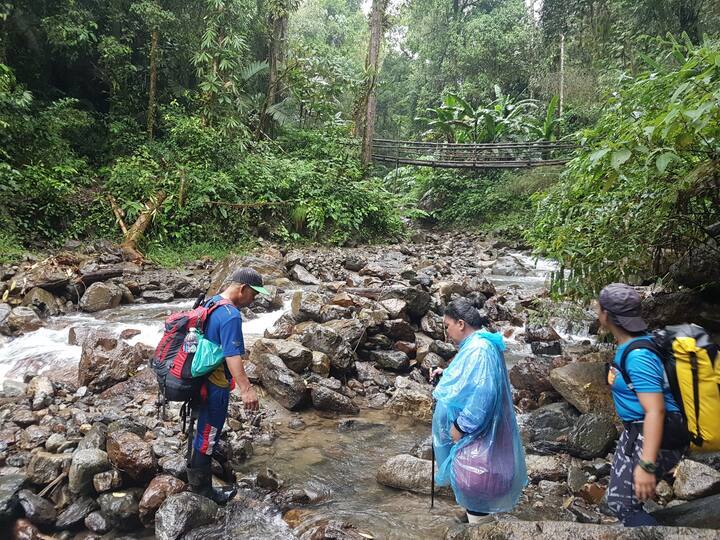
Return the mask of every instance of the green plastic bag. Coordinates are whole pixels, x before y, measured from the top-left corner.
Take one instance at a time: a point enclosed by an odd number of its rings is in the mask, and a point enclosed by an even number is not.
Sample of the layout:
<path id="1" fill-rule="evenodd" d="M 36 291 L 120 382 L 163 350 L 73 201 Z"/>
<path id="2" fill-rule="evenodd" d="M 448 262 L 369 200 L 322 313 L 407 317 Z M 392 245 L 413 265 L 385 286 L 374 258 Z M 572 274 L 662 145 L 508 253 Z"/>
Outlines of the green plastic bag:
<path id="1" fill-rule="evenodd" d="M 191 366 L 191 373 L 192 377 L 196 377 L 204 375 L 212 371 L 220 365 L 224 359 L 224 355 L 221 346 L 204 337 L 202 333 L 198 332 L 199 338 L 197 349 L 194 355 Z"/>

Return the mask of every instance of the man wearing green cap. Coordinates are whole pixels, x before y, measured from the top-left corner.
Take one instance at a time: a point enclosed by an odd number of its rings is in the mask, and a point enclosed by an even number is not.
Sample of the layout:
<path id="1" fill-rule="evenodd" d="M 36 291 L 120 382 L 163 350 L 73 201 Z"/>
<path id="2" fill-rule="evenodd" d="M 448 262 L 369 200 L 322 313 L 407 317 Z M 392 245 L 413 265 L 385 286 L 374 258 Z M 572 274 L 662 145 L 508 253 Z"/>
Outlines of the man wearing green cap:
<path id="1" fill-rule="evenodd" d="M 208 301 L 223 304 L 213 311 L 205 325 L 205 338 L 221 346 L 224 354 L 224 362 L 206 378 L 200 390 L 197 428 L 193 446 L 191 465 L 188 469 L 188 481 L 192 490 L 223 504 L 235 495 L 235 489 L 225 490 L 212 488 L 211 461 L 214 447 L 221 434 L 227 414 L 231 387 L 238 386 L 244 407 L 248 411 L 258 410 L 258 398 L 244 370 L 243 359 L 245 352 L 242 330 L 242 320 L 239 308 L 246 307 L 252 303 L 258 293 L 269 295 L 268 291 L 263 287 L 263 280 L 259 273 L 249 268 L 240 268 L 230 275 L 222 292 Z"/>

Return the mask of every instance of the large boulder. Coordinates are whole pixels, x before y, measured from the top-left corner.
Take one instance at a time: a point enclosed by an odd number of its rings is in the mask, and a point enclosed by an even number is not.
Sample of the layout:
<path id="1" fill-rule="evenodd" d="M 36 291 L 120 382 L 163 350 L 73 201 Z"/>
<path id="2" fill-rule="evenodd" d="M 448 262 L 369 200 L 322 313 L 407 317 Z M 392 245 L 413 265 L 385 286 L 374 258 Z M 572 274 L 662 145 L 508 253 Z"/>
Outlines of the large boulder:
<path id="1" fill-rule="evenodd" d="M 34 310 L 29 307 L 14 307 L 8 316 L 5 323 L 11 333 L 22 333 L 35 331 L 42 326 L 42 322 Z"/>
<path id="2" fill-rule="evenodd" d="M 194 493 L 184 492 L 170 495 L 161 505 L 156 514 L 155 525 L 155 535 L 158 540 L 175 540 L 192 529 L 214 522 L 219 509 L 216 503 L 209 499 Z"/>
<path id="3" fill-rule="evenodd" d="M 83 311 L 92 313 L 117 307 L 121 303 L 123 296 L 123 291 L 117 284 L 110 282 L 95 282 L 85 292 L 81 298 L 79 304 L 79 308 Z"/>
<path id="4" fill-rule="evenodd" d="M 265 354 L 270 354 L 280 357 L 288 368 L 297 373 L 302 373 L 308 369 L 312 363 L 313 356 L 312 351 L 296 342 L 282 339 L 268 339 L 265 338 L 255 341 L 251 354 L 251 361 L 259 356 Z"/>
<path id="5" fill-rule="evenodd" d="M 432 411 L 433 401 L 430 386 L 417 383 L 405 377 L 398 377 L 396 380 L 396 391 L 386 405 L 389 411 L 400 416 L 408 416 L 423 421 L 428 422 L 432 420 Z"/>
<path id="6" fill-rule="evenodd" d="M 316 292 L 300 291 L 296 291 L 291 301 L 291 313 L 294 320 L 298 323 L 308 321 L 322 322 L 322 315 L 321 311 L 325 303 L 325 298 L 320 294 Z"/>
<path id="7" fill-rule="evenodd" d="M 716 529 L 710 532 L 716 535 L 712 538 L 717 538 L 717 530 L 720 529 L 720 513 L 717 508 L 720 508 L 720 494 L 710 496 L 697 499 L 689 502 L 658 510 L 652 513 L 661 525 L 684 527 L 696 527 L 706 529 Z M 695 536 L 685 536 L 684 538 L 698 538 Z"/>
<path id="8" fill-rule="evenodd" d="M 93 477 L 99 473 L 108 470 L 110 466 L 107 453 L 98 449 L 87 449 L 83 450 L 76 450 L 73 455 L 68 477 L 69 483 L 69 488 L 71 492 L 79 494 L 92 492 L 93 488 Z"/>
<path id="9" fill-rule="evenodd" d="M 80 386 L 87 386 L 90 391 L 99 392 L 127 379 L 136 373 L 140 366 L 145 365 L 152 354 L 152 349 L 140 343 L 129 345 L 125 341 L 101 332 L 95 332 L 84 339 L 80 361 L 78 368 L 78 381 Z"/>
<path id="10" fill-rule="evenodd" d="M 432 462 L 429 460 L 421 459 L 409 454 L 402 454 L 393 457 L 386 461 L 379 469 L 376 475 L 377 482 L 386 486 L 422 494 L 430 494 L 431 486 Z M 449 495 L 449 487 L 437 489 L 442 495 Z"/>
<path id="11" fill-rule="evenodd" d="M 367 335 L 365 326 L 359 319 L 339 319 L 324 323 L 323 326 L 331 329 L 336 332 L 355 350 L 365 342 Z"/>
<path id="12" fill-rule="evenodd" d="M 552 342 L 561 340 L 561 338 L 555 329 L 549 325 L 529 324 L 525 330 L 525 341 L 529 343 L 536 342 Z"/>
<path id="13" fill-rule="evenodd" d="M 676 496 L 681 499 L 688 500 L 700 498 L 720 492 L 720 472 L 704 464 L 689 459 L 685 459 L 676 467 L 675 478 L 675 482 L 673 488 Z"/>
<path id="14" fill-rule="evenodd" d="M 31 307 L 44 316 L 54 316 L 60 314 L 60 303 L 56 296 L 50 292 L 40 287 L 34 287 L 27 293 L 23 299 L 22 306 Z"/>
<path id="15" fill-rule="evenodd" d="M 541 393 L 553 390 L 553 386 L 550 380 L 550 373 L 554 368 L 561 367 L 562 363 L 554 359 L 546 357 L 523 357 L 509 369 L 508 374 L 513 387 L 518 390 L 527 390 L 531 392 L 536 399 Z"/>
<path id="16" fill-rule="evenodd" d="M 366 382 L 375 384 L 381 388 L 386 388 L 391 385 L 388 379 L 382 372 L 377 369 L 369 362 L 356 362 L 355 365 L 357 372 L 357 379 L 361 382 L 366 383 Z"/>
<path id="17" fill-rule="evenodd" d="M 116 431 L 109 434 L 107 438 L 107 455 L 113 466 L 124 472 L 132 479 L 139 482 L 146 481 L 154 476 L 157 466 L 151 445 L 136 434 L 128 431 Z"/>
<path id="18" fill-rule="evenodd" d="M 426 315 L 421 320 L 420 324 L 422 332 L 423 332 L 435 340 L 443 340 L 445 337 L 445 332 L 443 322 L 443 317 L 432 311 L 428 311 Z"/>
<path id="19" fill-rule="evenodd" d="M 295 264 L 290 271 L 290 277 L 294 280 L 298 282 L 303 284 L 314 285 L 320 285 L 321 281 L 317 277 L 312 274 L 303 266 L 299 264 Z"/>
<path id="20" fill-rule="evenodd" d="M 522 424 L 521 435 L 526 446 L 531 450 L 538 453 L 554 453 L 558 450 L 555 445 L 558 440 L 567 440 L 567 436 L 577 421 L 579 414 L 575 408 L 564 402 L 558 402 L 543 406 L 529 413 Z"/>
<path id="21" fill-rule="evenodd" d="M 319 410 L 335 412 L 354 415 L 359 413 L 359 407 L 349 398 L 322 385 L 316 384 L 311 384 L 310 387 L 311 400 L 314 408 Z"/>
<path id="22" fill-rule="evenodd" d="M 345 372 L 353 366 L 354 362 L 354 356 L 353 349 L 348 341 L 344 339 L 342 335 L 330 326 L 324 325 L 314 325 L 310 324 L 303 332 L 301 338 L 301 343 L 309 349 L 327 354 L 330 359 L 331 367 L 334 371 L 341 373 Z"/>
<path id="23" fill-rule="evenodd" d="M 550 372 L 550 381 L 555 390 L 567 401 L 583 413 L 598 412 L 610 414 L 614 414 L 614 406 L 607 382 L 604 362 L 574 362 L 562 367 L 554 369 Z"/>
<path id="24" fill-rule="evenodd" d="M 383 290 L 378 300 L 398 299 L 403 300 L 406 304 L 406 311 L 409 316 L 414 319 L 419 320 L 427 313 L 430 307 L 432 298 L 430 294 L 426 291 L 412 287 L 406 286 L 392 286 Z"/>
<path id="25" fill-rule="evenodd" d="M 186 484 L 180 480 L 170 475 L 161 475 L 154 478 L 150 483 L 140 499 L 139 506 L 139 513 L 141 521 L 146 524 L 152 524 L 157 510 L 166 499 L 170 496 L 185 490 Z"/>
<path id="26" fill-rule="evenodd" d="M 279 357 L 268 353 L 258 355 L 255 359 L 259 377 L 263 386 L 274 399 L 284 407 L 290 410 L 298 410 L 307 404 L 308 398 L 308 389 L 303 379 L 294 372 L 289 369 Z"/>
<path id="27" fill-rule="evenodd" d="M 592 459 L 606 456 L 619 436 L 613 417 L 607 414 L 589 413 L 581 416 L 576 424 L 570 432 L 568 437 L 569 443 L 568 453 L 574 456 L 584 459 Z M 717 473 L 719 478 L 720 473 Z"/>

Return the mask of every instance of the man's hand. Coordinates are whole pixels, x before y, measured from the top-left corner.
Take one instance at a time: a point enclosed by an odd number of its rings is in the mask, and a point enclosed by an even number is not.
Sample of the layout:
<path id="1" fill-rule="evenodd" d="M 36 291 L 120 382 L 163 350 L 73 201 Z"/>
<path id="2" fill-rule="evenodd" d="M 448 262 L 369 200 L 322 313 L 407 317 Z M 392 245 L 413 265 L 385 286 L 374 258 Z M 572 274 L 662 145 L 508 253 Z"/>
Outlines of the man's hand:
<path id="1" fill-rule="evenodd" d="M 436 377 L 440 377 L 444 371 L 443 368 L 438 367 L 430 371 L 429 379 L 431 384 L 433 384 L 435 380 Z"/>
<path id="2" fill-rule="evenodd" d="M 244 408 L 247 411 L 257 411 L 259 408 L 259 401 L 256 393 L 252 385 L 248 385 L 245 389 L 240 389 L 240 395 L 243 402 Z"/>
<path id="3" fill-rule="evenodd" d="M 454 442 L 456 442 L 460 440 L 463 436 L 463 435 L 454 425 L 451 427 L 450 434 L 453 441 Z"/>
<path id="4" fill-rule="evenodd" d="M 634 479 L 635 495 L 638 500 L 643 501 L 649 500 L 655 495 L 655 491 L 657 480 L 655 474 L 647 472 L 637 465 L 634 470 Z"/>

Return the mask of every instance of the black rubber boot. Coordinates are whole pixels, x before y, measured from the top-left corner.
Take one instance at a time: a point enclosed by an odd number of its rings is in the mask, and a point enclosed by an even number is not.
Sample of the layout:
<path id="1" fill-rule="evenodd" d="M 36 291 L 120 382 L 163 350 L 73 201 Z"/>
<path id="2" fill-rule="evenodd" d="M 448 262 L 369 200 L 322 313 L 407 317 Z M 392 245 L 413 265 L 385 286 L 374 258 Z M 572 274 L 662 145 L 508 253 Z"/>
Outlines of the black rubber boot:
<path id="1" fill-rule="evenodd" d="M 212 485 L 212 475 L 209 468 L 189 468 L 187 470 L 188 481 L 191 491 L 208 498 L 221 505 L 225 504 L 234 497 L 237 492 L 237 488 L 229 486 L 224 488 L 214 488 Z"/>

